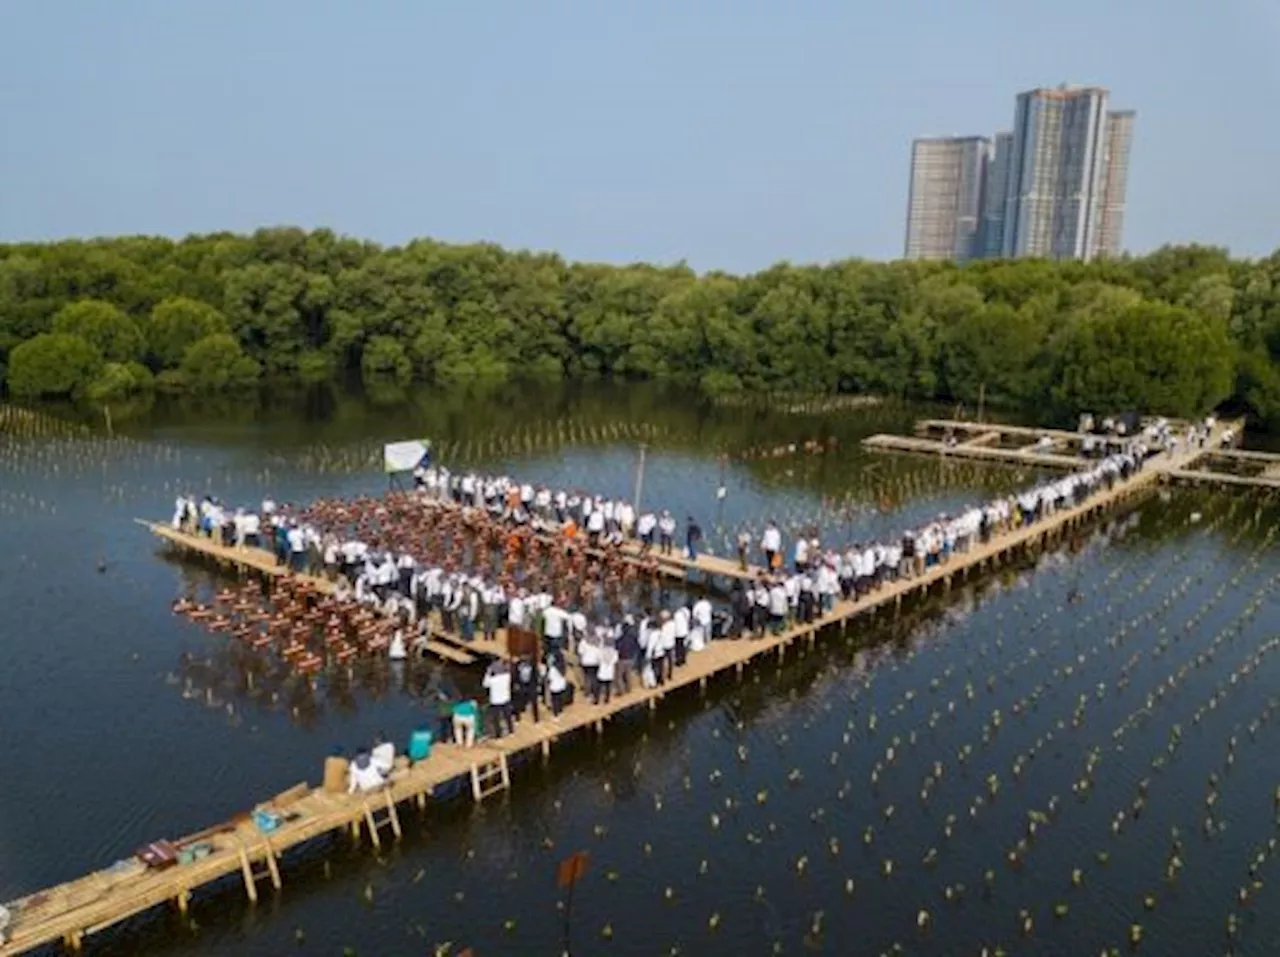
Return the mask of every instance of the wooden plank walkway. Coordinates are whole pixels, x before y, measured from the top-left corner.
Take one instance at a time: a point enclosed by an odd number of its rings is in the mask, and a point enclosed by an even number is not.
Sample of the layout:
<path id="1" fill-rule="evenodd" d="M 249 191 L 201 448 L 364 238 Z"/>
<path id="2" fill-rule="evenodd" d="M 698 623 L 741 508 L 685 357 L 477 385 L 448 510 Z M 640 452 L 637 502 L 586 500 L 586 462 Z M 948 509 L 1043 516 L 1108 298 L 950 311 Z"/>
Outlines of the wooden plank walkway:
<path id="1" fill-rule="evenodd" d="M 690 572 L 697 572 L 706 577 L 738 578 L 747 580 L 756 578 L 762 569 L 749 564 L 745 570 L 736 559 L 721 557 L 705 551 L 700 552 L 695 560 L 688 558 L 682 545 L 677 542 L 672 552 L 664 553 L 656 546 L 646 552 L 641 542 L 634 539 L 623 542 L 613 552 L 634 565 L 642 565 L 651 560 L 656 562 L 660 572 L 671 577 L 687 580 Z M 433 499 L 423 499 L 423 507 L 461 510 L 461 506 L 449 500 Z M 540 533 L 536 536 L 543 541 L 564 541 L 560 535 L 548 533 Z M 587 537 L 585 532 L 580 531 L 576 540 L 579 546 L 585 548 Z M 587 549 L 588 553 L 599 556 L 604 554 L 603 549 Z"/>
<path id="2" fill-rule="evenodd" d="M 704 692 L 711 678 L 732 672 L 740 679 L 746 666 L 762 659 L 782 661 L 790 646 L 812 647 L 821 631 L 883 608 L 898 609 L 905 598 L 935 589 L 949 590 L 955 580 L 1031 552 L 1108 509 L 1129 502 L 1192 459 L 1194 452 L 1152 460 L 1142 471 L 1072 508 L 1062 509 L 1036 523 L 1010 530 L 912 579 L 892 582 L 858 599 L 841 602 L 821 618 L 760 639 L 720 639 L 693 655 L 663 689 L 636 688 L 599 707 L 583 700 L 569 707 L 557 721 L 521 722 L 510 737 L 480 742 L 471 750 L 450 744 L 438 744 L 427 759 L 397 773 L 387 790 L 370 795 L 350 795 L 297 785 L 267 804 L 292 817 L 269 835 L 260 834 L 244 817 L 174 842 L 181 847 L 202 839 L 212 847 L 208 857 L 160 871 L 150 871 L 128 862 L 51 888 L 8 905 L 13 916 L 9 942 L 0 946 L 0 957 L 10 957 L 59 940 L 77 949 L 85 937 L 168 901 L 185 913 L 194 891 L 222 877 L 240 873 L 250 900 L 257 900 L 259 875 L 265 875 L 278 890 L 284 880 L 276 859 L 288 849 L 325 835 L 350 828 L 357 838 L 362 830 L 378 845 L 383 825 L 400 832 L 397 806 L 412 801 L 424 807 L 429 796 L 446 783 L 470 776 L 475 799 L 508 786 L 508 759 L 533 749 L 548 758 L 554 742 L 572 732 L 590 728 L 600 734 L 610 719 L 636 708 L 654 709 L 666 695 L 696 684 Z M 481 782 L 498 780 L 492 790 Z"/>
<path id="3" fill-rule="evenodd" d="M 1081 457 L 1051 453 L 1038 453 L 1031 447 L 1014 449 L 993 447 L 981 444 L 963 443 L 948 445 L 939 440 L 878 433 L 863 440 L 863 445 L 874 450 L 931 454 L 944 458 L 957 458 L 1074 470 L 1080 470 L 1088 466 L 1089 461 Z"/>
<path id="4" fill-rule="evenodd" d="M 1249 476 L 1195 469 L 1184 468 L 1168 470 L 1167 477 L 1168 481 L 1180 481 L 1201 484 L 1270 489 L 1280 489 L 1280 474 Z"/>
<path id="5" fill-rule="evenodd" d="M 1043 428 L 947 419 L 925 419 L 919 421 L 916 426 L 917 431 L 950 431 L 958 433 L 995 433 L 998 438 L 1009 437 L 1021 438 L 1035 441 L 1043 436 L 1065 444 L 1079 444 L 1084 436 L 1078 432 L 1049 428 Z"/>
<path id="6" fill-rule="evenodd" d="M 308 584 L 324 594 L 332 594 L 336 588 L 334 583 L 325 578 L 292 571 L 277 562 L 274 554 L 262 548 L 251 546 L 227 546 L 219 544 L 207 537 L 183 532 L 165 524 L 136 519 L 136 523 L 180 550 L 197 553 L 224 566 L 250 570 L 270 576 L 291 576 Z M 438 631 L 423 645 L 430 653 L 449 662 L 464 666 L 471 665 L 489 658 L 481 646 L 473 646 L 456 637 Z"/>

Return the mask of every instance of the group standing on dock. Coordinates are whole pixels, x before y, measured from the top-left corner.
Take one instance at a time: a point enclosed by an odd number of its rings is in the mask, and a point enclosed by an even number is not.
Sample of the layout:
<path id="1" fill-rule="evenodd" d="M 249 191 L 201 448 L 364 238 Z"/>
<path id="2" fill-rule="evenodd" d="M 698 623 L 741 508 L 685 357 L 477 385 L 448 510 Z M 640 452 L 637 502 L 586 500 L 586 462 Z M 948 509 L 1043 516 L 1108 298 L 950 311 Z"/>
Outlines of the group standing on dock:
<path id="1" fill-rule="evenodd" d="M 747 535 L 738 540 L 742 577 L 735 579 L 728 601 L 714 603 L 705 594 L 687 603 L 620 586 L 635 580 L 634 565 L 652 548 L 671 550 L 676 528 L 669 512 L 636 512 L 631 503 L 472 473 L 457 475 L 435 465 L 417 471 L 414 492 L 340 502 L 322 500 L 300 510 L 265 500 L 258 513 L 227 509 L 213 499 L 179 501 L 174 524 L 244 546 L 272 547 L 279 563 L 334 582 L 334 600 L 380 615 L 396 627 L 386 652 L 396 660 L 440 633 L 493 642 L 503 633 L 528 638 L 490 664 L 483 680 L 485 708 L 472 701 L 445 701 L 440 732 L 464 744 L 473 742 L 479 722 L 496 738 L 511 732 L 517 720 L 554 720 L 579 695 L 603 703 L 635 686 L 660 687 L 689 658 L 715 639 L 760 637 L 799 624 L 817 623 L 841 601 L 854 601 L 897 579 L 913 579 L 1009 529 L 1030 525 L 1132 475 L 1151 454 L 1197 438 L 1195 432 L 1181 438 L 1158 421 L 1085 470 L 926 523 L 888 540 L 825 545 L 817 535 L 798 535 L 789 545 L 777 523 L 770 522 L 755 546 Z M 691 518 L 687 546 L 701 533 Z M 748 564 L 757 546 L 763 565 Z"/>

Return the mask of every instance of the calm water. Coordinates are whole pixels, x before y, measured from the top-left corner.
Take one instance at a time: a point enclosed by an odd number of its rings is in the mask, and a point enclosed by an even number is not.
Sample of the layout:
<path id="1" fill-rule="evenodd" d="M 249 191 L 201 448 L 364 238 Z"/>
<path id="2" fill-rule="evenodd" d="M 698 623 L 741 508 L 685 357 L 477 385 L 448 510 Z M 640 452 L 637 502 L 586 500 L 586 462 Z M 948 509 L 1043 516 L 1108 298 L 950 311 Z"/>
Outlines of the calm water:
<path id="1" fill-rule="evenodd" d="M 690 695 L 557 751 L 551 765 L 520 768 L 510 795 L 477 809 L 466 800 L 404 815 L 407 839 L 379 855 L 343 840 L 316 844 L 286 863 L 284 892 L 249 908 L 237 881 L 197 899 L 190 922 L 164 911 L 90 940 L 91 952 L 107 954 L 429 954 L 446 941 L 483 955 L 559 953 L 562 924 L 554 866 L 571 851 L 588 849 L 592 867 L 573 907 L 576 954 L 974 954 L 1000 943 L 1008 954 L 1079 955 L 1128 945 L 1132 924 L 1142 925 L 1141 953 L 1203 955 L 1226 951 L 1228 914 L 1238 914 L 1237 953 L 1270 954 L 1280 945 L 1271 853 L 1277 810 L 1274 752 L 1280 709 L 1280 564 L 1273 545 L 1280 511 L 1249 494 L 1181 492 L 1148 502 L 1037 562 L 888 620 L 828 633 L 817 654 L 714 687 L 705 703 Z M 216 583 L 206 570 L 168 558 L 131 518 L 167 518 L 177 489 L 211 490 L 233 502 L 379 491 L 378 449 L 383 440 L 429 435 L 449 460 L 621 495 L 634 491 L 640 442 L 646 444 L 643 501 L 698 516 L 719 548 L 742 526 L 820 524 L 838 539 L 882 532 L 1034 479 L 1014 470 L 865 455 L 856 440 L 873 431 L 906 429 L 923 410 L 898 407 L 796 415 L 713 408 L 661 392 L 601 390 L 355 398 L 325 395 L 114 416 L 112 439 L 95 412 L 90 435 L 0 438 L 0 646 L 0 750 L 9 760 L 0 795 L 0 901 L 106 864 L 149 840 L 200 829 L 318 772 L 328 751 L 415 727 L 438 668 L 364 670 L 351 685 L 244 687 L 237 648 L 168 611 L 178 593 Z M 824 454 L 778 454 L 791 443 L 836 439 Z"/>

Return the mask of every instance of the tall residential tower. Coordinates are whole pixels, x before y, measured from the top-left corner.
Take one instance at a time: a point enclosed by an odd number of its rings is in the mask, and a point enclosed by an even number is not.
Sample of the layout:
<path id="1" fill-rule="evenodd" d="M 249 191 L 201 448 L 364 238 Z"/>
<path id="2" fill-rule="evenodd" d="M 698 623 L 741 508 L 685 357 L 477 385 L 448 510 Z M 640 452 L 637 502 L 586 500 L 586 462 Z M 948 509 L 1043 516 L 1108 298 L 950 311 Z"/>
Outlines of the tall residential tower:
<path id="1" fill-rule="evenodd" d="M 982 217 L 983 190 L 987 176 L 990 143 L 984 136 L 920 138 L 913 142 L 909 192 L 905 253 L 907 259 L 948 260 L 963 261 L 981 254 L 979 228 Z"/>
<path id="2" fill-rule="evenodd" d="M 1127 185 L 1128 168 L 1135 113 L 1131 111 L 1112 111 L 1107 118 L 1102 186 L 1096 242 L 1095 255 L 1103 257 L 1114 257 L 1122 251 L 1122 237 Z"/>
<path id="3" fill-rule="evenodd" d="M 1034 257 L 1089 260 L 1098 255 L 1118 251 L 1133 114 L 1108 114 L 1108 91 L 1099 87 L 1059 87 L 1055 89 L 1036 89 L 1017 96 L 1003 224 L 1002 255 L 1006 257 Z M 1112 136 L 1121 141 L 1109 153 L 1108 142 Z"/>
<path id="4" fill-rule="evenodd" d="M 913 144 L 905 253 L 908 259 L 1039 258 L 1087 260 L 1121 253 L 1129 158 L 1135 114 L 1131 111 L 1108 111 L 1109 91 L 1098 87 L 1063 87 L 1035 89 L 1018 95 L 1012 132 L 997 133 L 993 142 L 978 136 L 917 139 Z"/>

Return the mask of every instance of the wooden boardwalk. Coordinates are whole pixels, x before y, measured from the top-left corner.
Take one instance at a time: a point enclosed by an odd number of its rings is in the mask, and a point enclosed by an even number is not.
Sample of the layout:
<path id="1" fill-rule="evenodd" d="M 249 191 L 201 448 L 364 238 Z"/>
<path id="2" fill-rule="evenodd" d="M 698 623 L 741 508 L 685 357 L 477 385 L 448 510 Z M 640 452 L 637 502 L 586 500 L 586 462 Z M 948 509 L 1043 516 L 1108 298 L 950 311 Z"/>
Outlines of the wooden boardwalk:
<path id="1" fill-rule="evenodd" d="M 864 439 L 862 445 L 873 450 L 932 454 L 941 458 L 966 459 L 1029 466 L 1075 470 L 1088 467 L 1089 461 L 1078 456 L 1038 452 L 1033 447 L 1005 448 L 991 446 L 987 437 L 990 433 L 982 433 L 967 441 L 949 445 L 940 440 L 887 434 L 877 434 Z"/>
<path id="2" fill-rule="evenodd" d="M 1105 511 L 1129 501 L 1193 459 L 1194 452 L 1151 461 L 1143 471 L 1075 507 L 1062 509 L 1034 524 L 1009 530 L 914 579 L 891 582 L 859 599 L 842 602 L 821 618 L 761 639 L 717 639 L 690 659 L 661 690 L 637 688 L 600 707 L 583 700 L 569 707 L 557 721 L 521 722 L 511 737 L 482 741 L 470 749 L 439 743 L 428 758 L 396 773 L 387 790 L 369 795 L 333 793 L 301 783 L 264 804 L 288 817 L 272 834 L 261 834 L 246 815 L 174 842 L 180 849 L 203 841 L 209 848 L 208 856 L 159 871 L 147 870 L 134 859 L 7 904 L 12 914 L 9 942 L 0 946 L 0 957 L 8 957 L 60 940 L 77 949 L 87 936 L 167 902 L 185 913 L 195 891 L 223 877 L 239 874 L 250 901 L 257 899 L 261 879 L 280 889 L 284 876 L 278 860 L 285 851 L 325 835 L 349 829 L 358 837 L 363 832 L 375 844 L 401 833 L 400 807 L 410 801 L 421 807 L 444 783 L 469 778 L 476 801 L 509 787 L 509 759 L 530 751 L 549 757 L 554 743 L 574 731 L 602 732 L 608 721 L 634 709 L 655 709 L 665 696 L 695 685 L 704 692 L 712 677 L 742 675 L 746 666 L 764 660 L 781 662 L 791 646 L 812 647 L 821 631 L 880 609 L 898 609 L 906 598 L 933 590 L 949 590 L 954 582 L 1030 552 Z M 228 557 L 246 564 L 247 556 Z"/>
<path id="3" fill-rule="evenodd" d="M 1250 476 L 1188 468 L 1169 470 L 1166 477 L 1168 481 L 1200 484 L 1280 490 L 1280 473 L 1265 474 Z"/>
<path id="4" fill-rule="evenodd" d="M 334 583 L 322 577 L 292 571 L 277 562 L 274 554 L 264 549 L 251 546 L 226 546 L 215 542 L 207 536 L 191 534 L 175 529 L 170 525 L 135 519 L 137 523 L 168 543 L 183 551 L 199 554 L 227 568 L 252 571 L 272 577 L 291 576 L 306 583 L 324 594 L 332 594 L 336 588 Z M 488 660 L 491 655 L 481 644 L 472 645 L 455 636 L 437 631 L 424 645 L 428 652 L 442 659 L 458 665 L 469 665 Z"/>

